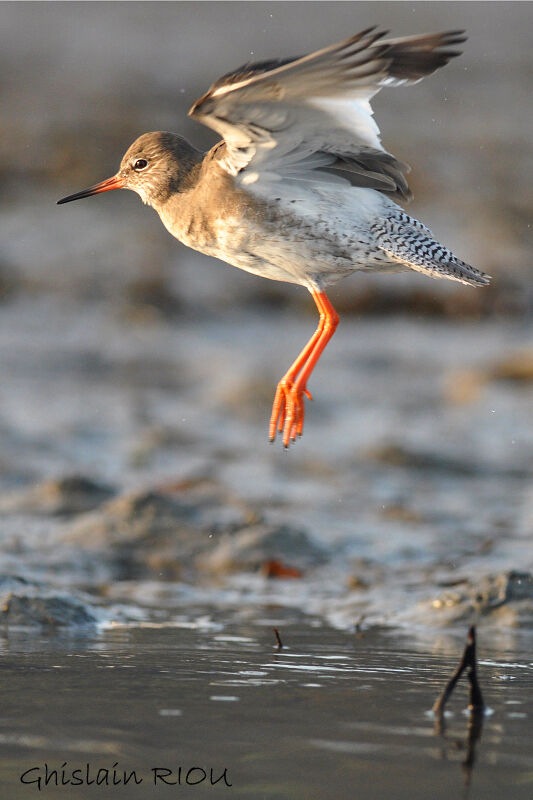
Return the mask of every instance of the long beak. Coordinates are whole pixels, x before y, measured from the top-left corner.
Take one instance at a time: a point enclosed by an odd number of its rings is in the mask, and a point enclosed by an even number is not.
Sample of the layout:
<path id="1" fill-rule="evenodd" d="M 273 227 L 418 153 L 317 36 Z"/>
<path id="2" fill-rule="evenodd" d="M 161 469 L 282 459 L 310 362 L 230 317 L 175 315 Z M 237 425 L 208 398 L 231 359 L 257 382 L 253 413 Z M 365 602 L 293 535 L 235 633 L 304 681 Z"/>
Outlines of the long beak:
<path id="1" fill-rule="evenodd" d="M 57 204 L 62 204 L 94 195 L 99 193 L 122 188 L 124 187 L 124 179 L 118 176 L 114 176 L 97 184 L 89 188 L 68 196 L 57 201 Z"/>

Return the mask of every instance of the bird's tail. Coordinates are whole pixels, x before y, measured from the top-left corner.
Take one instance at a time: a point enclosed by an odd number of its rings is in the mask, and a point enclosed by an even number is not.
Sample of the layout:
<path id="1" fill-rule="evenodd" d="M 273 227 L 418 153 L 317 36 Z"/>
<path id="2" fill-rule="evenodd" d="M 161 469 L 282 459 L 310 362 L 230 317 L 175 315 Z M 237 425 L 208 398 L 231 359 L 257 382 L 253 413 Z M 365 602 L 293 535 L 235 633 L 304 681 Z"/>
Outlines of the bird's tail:
<path id="1" fill-rule="evenodd" d="M 373 233 L 377 238 L 379 247 L 395 262 L 399 262 L 412 269 L 434 278 L 444 278 L 475 286 L 487 285 L 490 281 L 490 276 L 457 258 L 449 249 L 435 240 L 430 230 L 421 223 L 399 209 L 398 213 L 381 220 L 373 226 Z"/>

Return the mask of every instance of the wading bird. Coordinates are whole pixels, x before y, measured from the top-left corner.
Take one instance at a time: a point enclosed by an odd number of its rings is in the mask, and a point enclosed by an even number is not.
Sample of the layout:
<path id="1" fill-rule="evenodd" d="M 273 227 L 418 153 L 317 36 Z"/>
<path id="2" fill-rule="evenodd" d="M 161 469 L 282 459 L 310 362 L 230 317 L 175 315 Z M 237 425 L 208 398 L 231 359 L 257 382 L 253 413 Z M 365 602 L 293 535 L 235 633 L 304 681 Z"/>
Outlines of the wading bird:
<path id="1" fill-rule="evenodd" d="M 280 431 L 285 448 L 303 431 L 305 396 L 311 398 L 307 385 L 311 372 L 338 325 L 338 317 L 325 292 L 325 287 L 357 270 L 391 272 L 414 270 L 434 278 L 445 278 L 476 286 L 487 284 L 490 277 L 456 257 L 450 250 L 436 241 L 429 229 L 398 206 L 392 199 L 410 199 L 405 173 L 409 169 L 383 148 L 369 101 L 383 87 L 414 83 L 460 54 L 452 47 L 465 41 L 462 30 L 392 39 L 372 28 L 306 56 L 248 64 L 220 78 L 190 109 L 189 115 L 224 137 L 209 152 L 200 152 L 179 135 L 167 132 L 145 133 L 128 148 L 116 175 L 86 190 L 61 199 L 60 204 L 118 188 L 131 189 L 156 210 L 168 231 L 187 246 L 265 278 L 299 284 L 311 292 L 320 315 L 318 328 L 277 385 L 270 422 L 270 440 Z"/>

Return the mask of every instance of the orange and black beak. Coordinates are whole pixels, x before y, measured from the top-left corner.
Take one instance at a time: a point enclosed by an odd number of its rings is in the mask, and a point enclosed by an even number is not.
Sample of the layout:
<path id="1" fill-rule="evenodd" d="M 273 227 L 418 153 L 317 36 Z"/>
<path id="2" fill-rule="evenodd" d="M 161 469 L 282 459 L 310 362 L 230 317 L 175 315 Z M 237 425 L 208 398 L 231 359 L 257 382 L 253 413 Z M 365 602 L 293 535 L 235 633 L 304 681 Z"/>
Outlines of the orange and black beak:
<path id="1" fill-rule="evenodd" d="M 62 204 L 94 195 L 99 193 L 122 188 L 124 187 L 124 179 L 116 175 L 89 188 L 68 196 L 57 201 L 57 204 Z"/>

